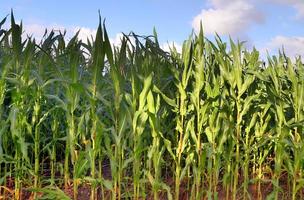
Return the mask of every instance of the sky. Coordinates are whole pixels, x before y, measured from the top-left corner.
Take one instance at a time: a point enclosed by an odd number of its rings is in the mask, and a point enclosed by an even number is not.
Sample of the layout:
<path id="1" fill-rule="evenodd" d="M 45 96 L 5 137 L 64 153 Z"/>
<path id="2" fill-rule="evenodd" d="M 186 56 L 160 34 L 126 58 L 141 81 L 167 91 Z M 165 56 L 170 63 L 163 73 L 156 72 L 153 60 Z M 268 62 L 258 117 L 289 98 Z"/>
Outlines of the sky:
<path id="1" fill-rule="evenodd" d="M 12 8 L 17 21 L 22 20 L 24 28 L 26 34 L 32 35 L 40 39 L 44 33 L 45 29 L 65 30 L 70 37 L 80 29 L 80 38 L 84 39 L 91 35 L 95 34 L 98 23 L 98 10 L 100 10 L 101 17 L 106 20 L 106 27 L 113 44 L 119 45 L 122 32 L 127 33 L 131 31 L 141 35 L 152 35 L 154 26 L 156 28 L 161 46 L 167 50 L 173 43 L 179 51 L 184 40 L 186 40 L 193 31 L 198 33 L 201 20 L 203 25 L 205 36 L 211 40 L 217 32 L 225 41 L 230 37 L 234 40 L 246 41 L 245 46 L 250 49 L 254 47 L 261 51 L 265 55 L 268 53 L 272 55 L 277 53 L 279 49 L 284 48 L 287 55 L 294 57 L 299 55 L 304 56 L 304 0 L 182 0 L 107 0 L 60 0 L 45 1 L 39 0 L 0 0 L 0 18 L 2 19 L 9 14 Z"/>

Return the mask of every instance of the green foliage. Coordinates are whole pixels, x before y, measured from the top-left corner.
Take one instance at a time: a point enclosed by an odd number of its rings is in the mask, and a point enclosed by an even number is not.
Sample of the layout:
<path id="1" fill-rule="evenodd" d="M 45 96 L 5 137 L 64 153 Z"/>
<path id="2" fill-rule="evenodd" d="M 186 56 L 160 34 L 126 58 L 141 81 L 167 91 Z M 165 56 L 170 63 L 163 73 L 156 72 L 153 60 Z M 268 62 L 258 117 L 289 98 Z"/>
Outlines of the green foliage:
<path id="1" fill-rule="evenodd" d="M 134 199 L 155 198 L 179 199 L 186 196 L 190 199 L 232 199 L 249 199 L 255 195 L 260 199 L 267 198 L 262 192 L 264 184 L 271 183 L 273 190 L 268 197 L 278 199 L 279 195 L 285 193 L 291 199 L 300 199 L 304 188 L 303 166 L 304 160 L 304 67 L 300 57 L 294 62 L 283 53 L 269 58 L 265 66 L 257 50 L 247 51 L 241 42 L 236 43 L 231 39 L 227 44 L 216 35 L 214 44 L 205 38 L 202 28 L 198 35 L 192 35 L 183 44 L 182 53 L 173 48 L 170 52 L 164 52 L 159 46 L 155 29 L 152 36 L 144 37 L 132 33 L 123 36 L 119 47 L 111 46 L 105 26 L 100 21 L 95 38 L 80 42 L 77 34 L 69 40 L 65 38 L 63 33 L 47 32 L 39 44 L 32 38 L 22 38 L 22 24 L 17 24 L 11 12 L 11 27 L 7 30 L 2 28 L 6 18 L 0 22 L 0 197 L 14 194 L 14 199 L 22 199 L 22 188 L 28 188 L 36 199 L 70 199 L 63 191 L 73 187 L 73 197 L 77 199 L 79 186 L 83 184 L 90 187 L 91 199 Z M 281 181 L 287 175 L 288 191 L 283 191 Z M 14 192 L 7 193 L 13 179 Z M 249 188 L 253 183 L 256 187 L 256 195 Z M 218 193 L 219 188 L 224 191 L 225 195 Z"/>

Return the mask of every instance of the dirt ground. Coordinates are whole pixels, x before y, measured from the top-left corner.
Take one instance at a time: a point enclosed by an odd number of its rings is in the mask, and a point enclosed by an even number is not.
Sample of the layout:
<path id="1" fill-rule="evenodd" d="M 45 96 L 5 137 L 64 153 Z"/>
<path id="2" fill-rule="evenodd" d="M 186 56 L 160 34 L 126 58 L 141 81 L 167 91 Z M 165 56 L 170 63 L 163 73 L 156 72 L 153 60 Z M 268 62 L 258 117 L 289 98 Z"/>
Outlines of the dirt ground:
<path id="1" fill-rule="evenodd" d="M 280 186 L 282 190 L 280 193 L 280 200 L 287 200 L 291 199 L 290 191 L 291 191 L 290 187 L 288 183 L 288 178 L 287 174 L 283 174 L 280 179 Z M 14 182 L 13 178 L 7 178 L 7 183 L 6 187 L 1 186 L 1 192 L 5 191 L 5 197 L 0 195 L 0 200 L 5 199 L 12 199 L 14 194 Z M 90 196 L 91 189 L 89 184 L 80 184 L 78 188 L 78 196 L 77 200 L 88 200 Z M 189 186 L 187 180 L 181 182 L 180 195 L 180 200 L 188 200 L 190 195 L 190 191 L 188 190 Z M 270 181 L 261 184 L 262 199 L 266 199 L 269 194 L 273 191 L 273 187 Z M 33 192 L 29 191 L 25 185 L 21 192 L 21 200 L 33 200 Z M 248 190 L 249 195 L 251 199 L 258 199 L 257 184 L 250 184 Z M 226 199 L 226 189 L 219 184 L 217 188 L 218 198 L 219 200 Z M 104 178 L 111 179 L 111 174 L 109 165 L 105 165 L 103 170 L 104 174 Z M 64 189 L 62 188 L 66 195 L 73 199 L 73 185 L 71 184 L 68 188 Z M 172 177 L 167 177 L 165 181 L 167 185 L 171 186 L 172 189 L 174 185 L 174 181 Z M 159 199 L 167 199 L 167 194 L 164 192 L 159 192 Z M 239 190 L 237 199 L 243 199 L 243 190 L 241 187 Z M 101 189 L 99 187 L 97 190 L 97 200 L 102 199 L 101 193 Z M 153 200 L 153 195 L 152 190 L 144 199 Z M 105 199 L 111 199 L 110 192 L 105 190 L 104 196 L 105 194 Z M 302 190 L 298 197 L 298 199 L 304 198 L 304 191 Z M 231 198 L 231 193 L 229 193 L 229 197 L 227 200 Z M 206 194 L 203 200 L 207 199 Z M 39 197 L 43 194 L 38 194 Z M 242 182 L 241 178 L 239 182 Z"/>

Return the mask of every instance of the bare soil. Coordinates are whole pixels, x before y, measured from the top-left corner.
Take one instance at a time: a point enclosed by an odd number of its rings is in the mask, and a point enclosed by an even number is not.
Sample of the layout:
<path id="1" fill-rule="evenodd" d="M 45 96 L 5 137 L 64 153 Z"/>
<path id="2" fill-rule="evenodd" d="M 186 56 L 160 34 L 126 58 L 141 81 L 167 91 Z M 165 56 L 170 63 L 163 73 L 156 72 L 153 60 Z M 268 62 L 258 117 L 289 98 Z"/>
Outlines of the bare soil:
<path id="1" fill-rule="evenodd" d="M 1 186 L 0 193 L 1 191 L 2 197 L 0 194 L 0 200 L 5 199 L 13 199 L 14 195 L 14 178 L 8 177 L 6 186 Z M 288 178 L 287 174 L 283 174 L 280 179 L 280 187 L 283 189 L 280 193 L 280 200 L 288 200 L 292 198 L 290 193 L 291 189 L 288 183 Z M 78 190 L 78 195 L 77 200 L 89 200 L 91 188 L 90 184 L 83 183 L 79 185 Z M 188 180 L 181 181 L 180 196 L 180 200 L 188 200 L 190 195 Z M 266 199 L 269 194 L 273 191 L 273 187 L 269 179 L 261 184 L 261 191 L 262 199 Z M 253 200 L 258 199 L 258 188 L 257 184 L 250 184 L 248 188 L 248 198 Z M 230 200 L 231 198 L 231 192 L 228 193 L 228 198 L 226 198 L 227 190 L 220 183 L 217 187 L 218 198 L 219 200 L 223 199 Z M 29 191 L 30 186 L 25 186 L 21 191 L 21 200 L 33 200 L 33 192 Z M 73 183 L 66 189 L 62 188 L 63 191 L 73 200 Z M 111 174 L 109 165 L 105 165 L 104 170 L 104 177 L 111 180 Z M 174 179 L 171 177 L 167 177 L 165 182 L 174 189 Z M 243 194 L 243 190 L 244 189 L 240 188 L 236 199 L 244 199 Z M 159 192 L 159 198 L 164 200 L 168 198 L 166 192 Z M 153 200 L 153 194 L 151 190 L 144 199 Z M 97 190 L 97 200 L 102 199 L 101 193 L 101 189 L 99 187 Z M 105 191 L 104 195 L 105 199 L 111 199 L 110 191 Z M 304 199 L 304 190 L 299 192 L 297 199 Z M 42 194 L 38 192 L 38 196 L 42 196 Z M 207 199 L 206 194 L 203 200 Z M 242 181 L 240 178 L 240 182 Z"/>

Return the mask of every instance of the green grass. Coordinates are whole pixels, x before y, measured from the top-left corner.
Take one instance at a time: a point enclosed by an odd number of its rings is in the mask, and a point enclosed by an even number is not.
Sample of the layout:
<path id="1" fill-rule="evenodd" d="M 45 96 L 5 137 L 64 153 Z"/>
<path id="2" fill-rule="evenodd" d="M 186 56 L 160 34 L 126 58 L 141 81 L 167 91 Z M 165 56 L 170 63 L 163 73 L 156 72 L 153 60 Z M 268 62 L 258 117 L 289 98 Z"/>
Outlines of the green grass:
<path id="1" fill-rule="evenodd" d="M 277 56 L 268 56 L 266 64 L 260 59 L 258 50 L 246 50 L 242 43 L 224 42 L 216 35 L 214 43 L 205 38 L 202 30 L 197 35 L 193 34 L 184 43 L 180 53 L 173 47 L 169 53 L 160 48 L 155 30 L 153 36 L 145 37 L 132 33 L 123 37 L 121 46 L 115 48 L 110 44 L 105 25 L 100 23 L 94 41 L 80 41 L 76 35 L 68 41 L 62 33 L 48 32 L 40 43 L 29 37 L 22 37 L 22 24 L 16 24 L 12 12 L 11 27 L 7 30 L 2 28 L 6 18 L 0 24 L 0 198 L 21 199 L 25 188 L 33 199 L 49 198 L 54 199 L 68 198 L 64 192 L 73 187 L 73 198 L 77 198 L 80 184 L 90 187 L 90 199 L 143 199 L 147 198 L 160 199 L 240 199 L 277 199 L 281 196 L 290 199 L 303 199 L 304 138 L 304 67 L 300 57 L 293 61 L 282 52 Z M 111 179 L 104 177 L 105 171 L 110 171 Z M 263 193 L 267 185 L 272 191 Z M 108 168 L 103 167 L 108 162 Z M 255 193 L 251 190 L 254 185 Z"/>

